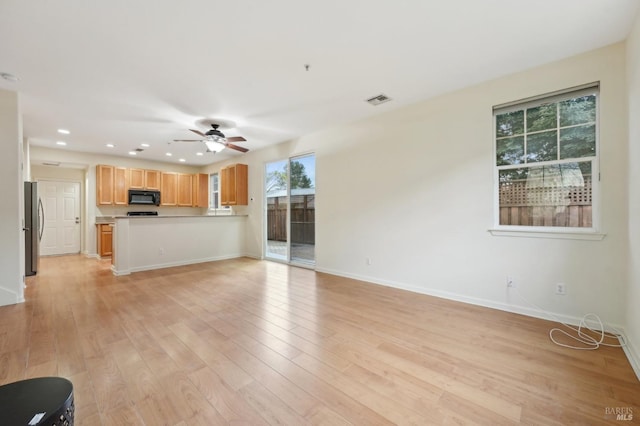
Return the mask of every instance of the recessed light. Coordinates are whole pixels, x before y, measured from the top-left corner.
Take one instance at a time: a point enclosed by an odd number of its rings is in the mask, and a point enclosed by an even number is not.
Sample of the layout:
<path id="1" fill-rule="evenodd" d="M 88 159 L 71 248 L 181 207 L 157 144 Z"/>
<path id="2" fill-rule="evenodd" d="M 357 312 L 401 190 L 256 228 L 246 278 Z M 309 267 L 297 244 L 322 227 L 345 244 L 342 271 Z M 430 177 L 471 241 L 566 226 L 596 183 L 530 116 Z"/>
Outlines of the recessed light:
<path id="1" fill-rule="evenodd" d="M 198 156 L 202 156 L 205 155 L 201 152 L 197 152 L 196 155 Z"/>
<path id="2" fill-rule="evenodd" d="M 56 144 L 62 146 L 66 146 L 67 144 L 66 142 L 62 141 L 57 141 Z"/>
<path id="3" fill-rule="evenodd" d="M 129 151 L 129 152 L 128 154 L 133 156 L 137 155 L 137 152 L 133 151 Z"/>
<path id="4" fill-rule="evenodd" d="M 2 72 L 4 73 L 0 73 L 0 76 L 4 79 L 11 82 L 16 82 L 20 80 L 18 77 L 12 74 Z"/>
<path id="5" fill-rule="evenodd" d="M 141 146 L 146 148 L 150 147 L 150 145 L 146 143 L 142 143 Z"/>
<path id="6" fill-rule="evenodd" d="M 70 131 L 65 129 L 57 129 L 58 133 L 67 135 L 70 134 Z"/>
<path id="7" fill-rule="evenodd" d="M 115 146 L 115 145 L 111 143 L 107 143 L 109 144 L 106 144 L 106 147 L 110 148 L 114 148 Z"/>
<path id="8" fill-rule="evenodd" d="M 185 162 L 187 161 L 183 158 L 179 159 L 180 162 Z"/>
<path id="9" fill-rule="evenodd" d="M 167 156 L 171 157 L 172 155 L 172 153 L 168 152 L 167 151 L 166 156 Z"/>

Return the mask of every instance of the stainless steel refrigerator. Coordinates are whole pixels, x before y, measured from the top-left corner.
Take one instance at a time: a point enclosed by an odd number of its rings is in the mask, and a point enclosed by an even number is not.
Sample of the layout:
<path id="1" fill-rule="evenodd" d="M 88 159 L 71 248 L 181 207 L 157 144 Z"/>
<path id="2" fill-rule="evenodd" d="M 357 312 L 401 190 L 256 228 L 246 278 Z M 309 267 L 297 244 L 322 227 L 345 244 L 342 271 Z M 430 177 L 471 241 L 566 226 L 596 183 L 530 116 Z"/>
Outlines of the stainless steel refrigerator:
<path id="1" fill-rule="evenodd" d="M 39 261 L 39 243 L 42 237 L 44 221 L 44 212 L 41 200 L 38 196 L 37 186 L 37 182 L 24 182 L 25 192 L 25 223 L 24 227 L 25 235 L 25 247 L 26 251 L 25 262 L 25 276 L 35 275 L 37 273 Z"/>

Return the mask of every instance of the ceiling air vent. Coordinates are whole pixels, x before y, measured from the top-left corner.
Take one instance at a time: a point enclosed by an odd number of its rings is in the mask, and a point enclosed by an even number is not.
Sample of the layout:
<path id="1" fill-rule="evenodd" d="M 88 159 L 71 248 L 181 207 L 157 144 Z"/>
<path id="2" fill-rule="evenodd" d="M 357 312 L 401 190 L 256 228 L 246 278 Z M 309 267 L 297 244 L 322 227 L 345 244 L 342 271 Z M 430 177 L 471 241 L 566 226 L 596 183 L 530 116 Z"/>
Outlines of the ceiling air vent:
<path id="1" fill-rule="evenodd" d="M 138 152 L 142 152 L 145 150 L 141 148 L 136 148 L 135 151 Z"/>
<path id="2" fill-rule="evenodd" d="M 379 95 L 375 96 L 366 100 L 369 104 L 376 106 L 389 101 L 392 99 L 383 94 Z"/>
<path id="3" fill-rule="evenodd" d="M 41 164 L 48 166 L 52 166 L 56 167 L 60 166 L 60 162 L 44 162 Z"/>

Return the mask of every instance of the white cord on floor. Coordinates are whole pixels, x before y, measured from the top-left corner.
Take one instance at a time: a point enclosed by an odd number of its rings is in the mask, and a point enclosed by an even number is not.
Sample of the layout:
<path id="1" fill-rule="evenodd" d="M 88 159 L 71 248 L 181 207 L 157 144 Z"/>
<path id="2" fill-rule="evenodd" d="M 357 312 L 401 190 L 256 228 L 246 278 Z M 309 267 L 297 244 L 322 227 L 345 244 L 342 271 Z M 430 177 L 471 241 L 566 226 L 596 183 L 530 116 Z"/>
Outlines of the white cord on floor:
<path id="1" fill-rule="evenodd" d="M 511 287 L 510 290 L 514 290 L 519 297 L 527 303 L 535 308 L 540 312 L 550 317 L 567 328 L 573 331 L 576 335 L 570 333 L 565 330 L 558 328 L 552 328 L 549 332 L 549 336 L 552 342 L 559 346 L 577 350 L 597 350 L 600 346 L 617 347 L 625 347 L 627 343 L 619 343 L 624 340 L 621 332 L 613 327 L 609 326 L 610 331 L 605 331 L 605 326 L 597 314 L 590 313 L 586 314 L 581 320 L 578 327 L 573 326 L 562 321 L 556 316 L 535 304 L 531 302 L 520 293 L 517 288 Z M 560 333 L 586 346 L 574 346 L 558 342 L 554 337 L 554 333 Z M 600 336 L 597 339 L 583 332 L 584 328 Z M 605 338 L 612 339 L 617 339 L 618 343 L 605 343 Z M 593 328 L 587 323 L 590 319 L 597 328 Z"/>

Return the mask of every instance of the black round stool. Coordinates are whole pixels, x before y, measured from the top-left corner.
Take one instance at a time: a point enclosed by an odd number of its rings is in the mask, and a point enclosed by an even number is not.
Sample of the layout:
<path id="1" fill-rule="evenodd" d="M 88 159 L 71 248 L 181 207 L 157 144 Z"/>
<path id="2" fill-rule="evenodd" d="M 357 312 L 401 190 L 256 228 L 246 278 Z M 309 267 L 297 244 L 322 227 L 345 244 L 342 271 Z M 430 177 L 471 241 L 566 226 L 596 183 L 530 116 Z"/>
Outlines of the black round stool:
<path id="1" fill-rule="evenodd" d="M 0 386 L 0 406 L 3 410 L 0 414 L 0 424 L 10 426 L 33 426 L 37 425 L 56 426 L 74 426 L 74 409 L 73 386 L 69 380 L 58 377 L 44 377 L 24 380 Z"/>

